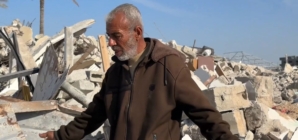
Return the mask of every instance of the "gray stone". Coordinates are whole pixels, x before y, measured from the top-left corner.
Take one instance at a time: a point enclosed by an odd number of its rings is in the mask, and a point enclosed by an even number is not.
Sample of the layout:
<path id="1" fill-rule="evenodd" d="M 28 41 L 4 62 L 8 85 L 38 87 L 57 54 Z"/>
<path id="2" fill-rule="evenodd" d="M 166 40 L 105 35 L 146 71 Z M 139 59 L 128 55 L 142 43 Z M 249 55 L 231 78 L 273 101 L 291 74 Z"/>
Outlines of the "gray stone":
<path id="1" fill-rule="evenodd" d="M 256 101 L 256 97 L 257 95 L 254 85 L 249 81 L 245 83 L 246 91 L 247 91 L 249 100 L 254 101 Z"/>
<path id="2" fill-rule="evenodd" d="M 67 76 L 67 81 L 70 83 L 72 83 L 76 81 L 88 79 L 87 74 L 87 72 L 90 70 L 84 69 L 81 69 L 77 70 L 72 71 L 72 73 Z"/>
<path id="3" fill-rule="evenodd" d="M 84 93 L 86 94 L 94 90 L 95 86 L 94 83 L 88 80 L 81 80 L 77 81 L 73 83 L 72 84 L 72 85 L 80 90 Z"/>
<path id="4" fill-rule="evenodd" d="M 260 127 L 262 127 L 260 126 L 264 123 L 263 114 L 264 114 L 262 110 L 260 105 L 256 103 L 255 103 L 250 107 L 245 109 L 244 112 L 245 117 L 248 130 L 253 131 L 257 130 L 255 129 Z"/>

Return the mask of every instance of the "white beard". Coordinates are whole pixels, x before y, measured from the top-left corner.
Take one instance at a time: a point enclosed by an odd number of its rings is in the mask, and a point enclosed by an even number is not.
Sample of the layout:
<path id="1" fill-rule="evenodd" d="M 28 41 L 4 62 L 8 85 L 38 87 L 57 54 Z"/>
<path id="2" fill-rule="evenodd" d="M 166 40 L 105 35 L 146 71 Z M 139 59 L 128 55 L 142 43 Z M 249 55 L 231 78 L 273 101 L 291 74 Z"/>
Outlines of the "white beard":
<path id="1" fill-rule="evenodd" d="M 125 61 L 130 59 L 131 58 L 135 57 L 137 54 L 137 47 L 136 42 L 132 39 L 134 38 L 130 38 L 127 43 L 126 45 L 127 45 L 129 49 L 126 51 L 124 51 L 121 47 L 117 46 L 113 46 L 113 48 L 112 46 L 113 50 L 120 50 L 122 51 L 122 55 L 117 57 L 120 61 Z"/>

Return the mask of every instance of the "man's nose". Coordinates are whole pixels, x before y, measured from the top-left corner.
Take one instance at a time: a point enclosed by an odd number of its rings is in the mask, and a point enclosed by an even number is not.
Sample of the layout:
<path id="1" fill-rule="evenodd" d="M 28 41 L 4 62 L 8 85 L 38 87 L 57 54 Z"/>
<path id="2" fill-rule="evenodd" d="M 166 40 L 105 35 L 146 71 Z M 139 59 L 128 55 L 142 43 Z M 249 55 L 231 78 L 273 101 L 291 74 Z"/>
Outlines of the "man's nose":
<path id="1" fill-rule="evenodd" d="M 108 43 L 109 46 L 115 46 L 116 45 L 116 41 L 111 38 L 109 38 Z"/>

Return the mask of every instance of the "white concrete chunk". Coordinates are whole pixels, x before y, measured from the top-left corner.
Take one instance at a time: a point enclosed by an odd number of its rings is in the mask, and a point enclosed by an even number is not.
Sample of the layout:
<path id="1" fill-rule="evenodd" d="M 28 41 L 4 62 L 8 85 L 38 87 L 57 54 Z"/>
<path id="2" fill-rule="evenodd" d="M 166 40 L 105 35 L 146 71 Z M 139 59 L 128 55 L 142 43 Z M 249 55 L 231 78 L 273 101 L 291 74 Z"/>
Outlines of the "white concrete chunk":
<path id="1" fill-rule="evenodd" d="M 291 139 L 292 140 L 298 140 L 298 130 L 297 128 L 293 135 Z"/>
<path id="2" fill-rule="evenodd" d="M 245 140 L 253 140 L 254 138 L 254 134 L 250 131 L 248 131 L 246 135 Z"/>
<path id="3" fill-rule="evenodd" d="M 194 74 L 194 72 L 190 71 L 191 72 L 191 76 L 192 78 L 198 86 L 202 91 L 207 89 L 207 88 L 202 82 L 199 77 Z"/>
<path id="4" fill-rule="evenodd" d="M 293 70 L 292 66 L 288 63 L 286 63 L 284 67 L 284 71 L 285 73 L 289 73 L 293 71 Z"/>
<path id="5" fill-rule="evenodd" d="M 223 120 L 227 121 L 230 125 L 230 129 L 233 134 L 237 134 L 242 137 L 245 137 L 247 132 L 246 123 L 244 116 L 243 110 L 233 110 L 232 112 L 224 113 L 222 114 Z"/>
<path id="6" fill-rule="evenodd" d="M 181 139 L 184 140 L 192 140 L 188 134 L 187 134 Z"/>
<path id="7" fill-rule="evenodd" d="M 86 72 L 89 70 L 86 69 L 81 69 L 77 70 L 74 70 L 69 76 L 68 74 L 67 81 L 70 83 L 72 83 L 76 81 L 88 79 Z"/>
<path id="8" fill-rule="evenodd" d="M 251 102 L 248 99 L 248 98 L 245 86 L 243 85 L 227 85 L 229 86 L 222 87 L 218 87 L 210 89 L 205 90 L 203 91 L 208 98 L 212 105 L 217 108 L 218 111 L 228 111 L 241 108 L 246 108 L 251 106 Z"/>

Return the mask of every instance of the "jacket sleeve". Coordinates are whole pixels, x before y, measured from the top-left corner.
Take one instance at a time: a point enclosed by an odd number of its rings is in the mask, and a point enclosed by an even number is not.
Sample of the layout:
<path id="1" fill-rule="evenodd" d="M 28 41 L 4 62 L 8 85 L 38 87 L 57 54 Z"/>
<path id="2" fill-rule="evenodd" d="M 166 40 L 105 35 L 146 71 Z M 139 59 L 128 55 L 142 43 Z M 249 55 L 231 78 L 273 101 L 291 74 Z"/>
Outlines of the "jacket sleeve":
<path id="1" fill-rule="evenodd" d="M 91 133 L 100 127 L 104 122 L 107 118 L 104 102 L 105 83 L 106 77 L 103 81 L 101 90 L 94 96 L 92 102 L 88 105 L 87 109 L 78 116 L 75 117 L 74 120 L 65 126 L 61 126 L 59 130 L 58 130 L 54 133 L 57 140 L 80 140 L 85 136 Z"/>
<path id="2" fill-rule="evenodd" d="M 215 107 L 212 106 L 208 99 L 199 88 L 192 78 L 189 69 L 185 66 L 179 73 L 176 80 L 175 85 L 175 96 L 178 104 L 180 104 L 182 108 L 185 113 L 195 124 L 199 126 L 201 131 L 202 135 L 211 140 L 238 140 L 238 138 L 231 133 L 229 124 L 222 120 L 221 114 L 217 111 Z"/>

